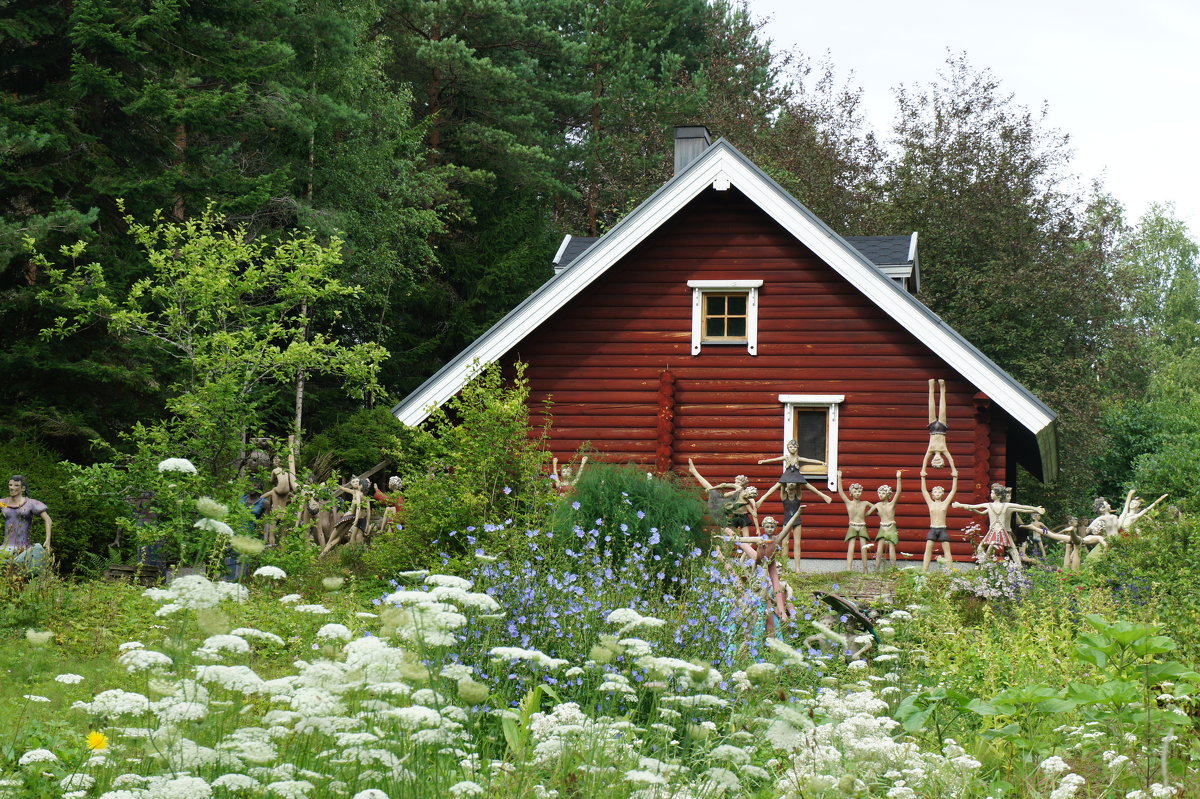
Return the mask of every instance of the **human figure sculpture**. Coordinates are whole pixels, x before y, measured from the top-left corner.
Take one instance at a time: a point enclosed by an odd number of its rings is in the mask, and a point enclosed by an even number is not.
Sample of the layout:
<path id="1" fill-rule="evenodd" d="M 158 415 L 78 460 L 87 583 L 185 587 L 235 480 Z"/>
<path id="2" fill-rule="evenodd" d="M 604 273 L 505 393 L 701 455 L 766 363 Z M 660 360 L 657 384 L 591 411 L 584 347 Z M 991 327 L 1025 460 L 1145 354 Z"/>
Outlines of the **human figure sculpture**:
<path id="1" fill-rule="evenodd" d="M 1023 563 L 1036 563 L 1045 558 L 1045 548 L 1044 533 L 1050 530 L 1042 520 L 1040 513 L 1033 513 L 1029 523 L 1023 522 L 1019 514 L 1014 516 L 1015 523 L 1014 538 Z"/>
<path id="2" fill-rule="evenodd" d="M 746 475 L 737 475 L 732 483 L 712 484 L 700 474 L 694 464 L 693 460 L 688 458 L 689 472 L 707 492 L 710 511 L 718 526 L 726 529 L 730 535 L 745 535 L 751 527 L 752 516 L 754 520 L 753 527 L 757 527 L 757 489 L 748 485 L 749 479 Z"/>
<path id="3" fill-rule="evenodd" d="M 940 468 L 948 461 L 953 472 L 957 471 L 946 441 L 946 435 L 949 431 L 947 420 L 945 388 L 945 379 L 936 380 L 936 388 L 941 390 L 935 406 L 935 380 L 930 378 L 928 395 L 929 443 L 921 465 L 924 473 L 930 464 L 936 468 Z"/>
<path id="4" fill-rule="evenodd" d="M 582 456 L 577 473 L 568 463 L 564 463 L 560 470 L 558 458 L 552 458 L 552 471 L 551 478 L 556 490 L 560 496 L 570 493 L 577 484 L 588 461 L 588 456 Z"/>
<path id="5" fill-rule="evenodd" d="M 860 550 L 863 572 L 867 572 L 867 549 L 870 540 L 865 517 L 876 510 L 874 504 L 862 499 L 863 487 L 860 483 L 853 483 L 848 487 L 849 495 L 843 490 L 843 473 L 839 470 L 837 474 L 837 490 L 846 507 L 848 519 L 848 528 L 844 539 L 847 543 L 846 565 L 847 571 L 852 570 L 853 566 L 855 545 L 857 541 Z"/>
<path id="6" fill-rule="evenodd" d="M 781 624 L 788 620 L 787 595 L 779 575 L 779 567 L 776 556 L 779 552 L 781 543 L 791 534 L 796 518 L 791 519 L 780 532 L 777 520 L 768 516 L 762 520 L 762 540 L 756 548 L 756 560 L 766 568 L 771 588 L 771 593 L 775 608 L 773 614 L 768 615 L 766 626 L 767 636 L 772 635 L 774 628 L 774 620 L 777 616 Z"/>
<path id="7" fill-rule="evenodd" d="M 388 479 L 388 493 L 384 493 L 381 488 L 376 488 L 372 498 L 380 504 L 383 510 L 379 528 L 382 531 L 387 529 L 390 522 L 402 515 L 404 503 L 403 488 L 403 481 L 399 476 L 393 475 Z"/>
<path id="8" fill-rule="evenodd" d="M 8 496 L 1 504 L 5 521 L 4 549 L 17 554 L 31 548 L 31 528 L 34 517 L 40 517 L 44 524 L 44 539 L 42 546 L 47 556 L 51 551 L 52 519 L 48 513 L 48 507 L 42 502 L 27 496 L 28 486 L 26 478 L 20 474 L 11 476 L 8 482 Z"/>
<path id="9" fill-rule="evenodd" d="M 301 529 L 311 526 L 310 533 L 314 542 L 324 551 L 326 545 L 332 537 L 338 520 L 338 514 L 330 502 L 324 502 L 317 497 L 311 488 L 306 488 L 301 491 L 302 499 L 300 503 L 301 508 L 297 521 L 297 528 Z"/>
<path id="10" fill-rule="evenodd" d="M 782 461 L 785 468 L 777 485 L 795 485 L 794 495 L 798 504 L 800 492 L 806 487 L 827 503 L 832 502 L 831 498 L 809 483 L 802 473 L 800 467 L 801 462 L 817 465 L 825 465 L 824 461 L 805 458 L 798 454 L 799 447 L 797 439 L 790 439 L 787 444 L 785 454 L 776 457 L 758 460 L 759 465 Z M 785 516 L 790 518 L 790 514 L 785 512 Z"/>
<path id="11" fill-rule="evenodd" d="M 1108 538 L 1116 535 L 1119 531 L 1120 517 L 1114 513 L 1108 501 L 1103 497 L 1099 497 L 1094 500 L 1093 508 L 1097 515 L 1087 527 L 1088 533 L 1092 535 L 1098 535 Z"/>
<path id="12" fill-rule="evenodd" d="M 265 510 L 271 512 L 276 512 L 286 508 L 292 499 L 297 489 L 296 465 L 295 461 L 294 438 L 290 436 L 287 468 L 282 467 L 282 460 L 278 454 L 272 457 L 271 487 L 265 495 L 267 500 Z M 263 525 L 267 546 L 275 546 L 278 521 L 272 520 Z"/>
<path id="13" fill-rule="evenodd" d="M 989 524 L 988 530 L 980 544 L 984 559 L 991 560 L 996 549 L 1003 549 L 1008 557 L 1019 564 L 1020 556 L 1014 542 L 1011 526 L 1011 515 L 1016 511 L 1044 514 L 1046 510 L 1041 507 L 1021 505 L 1010 501 L 1009 489 L 1001 484 L 996 483 L 991 486 L 991 499 L 988 503 L 968 504 L 953 502 L 951 507 L 966 509 L 979 514 L 988 516 Z"/>
<path id="14" fill-rule="evenodd" d="M 885 484 L 880 486 L 877 491 L 879 502 L 875 503 L 874 510 L 879 518 L 879 527 L 875 538 L 876 550 L 876 571 L 881 569 L 885 547 L 888 551 L 891 565 L 895 568 L 896 558 L 896 548 L 899 542 L 898 527 L 895 518 L 895 508 L 901 492 L 901 480 L 902 470 L 898 470 L 896 474 L 896 488 L 894 492 L 891 487 Z"/>
<path id="15" fill-rule="evenodd" d="M 350 493 L 350 503 L 346 511 L 340 516 L 321 553 L 323 555 L 340 543 L 351 543 L 357 544 L 365 542 L 365 533 L 370 523 L 370 509 L 368 497 L 373 493 L 371 481 L 366 478 L 354 476 L 341 489 Z"/>
<path id="16" fill-rule="evenodd" d="M 1136 495 L 1135 490 L 1129 490 L 1122 512 L 1118 515 L 1118 532 L 1129 532 L 1136 522 L 1152 510 L 1160 503 L 1167 498 L 1167 494 L 1162 495 L 1147 507 L 1142 508 L 1142 499 Z"/>
<path id="17" fill-rule="evenodd" d="M 921 471 L 921 491 L 927 505 L 930 521 L 930 527 L 926 539 L 922 570 L 928 571 L 932 558 L 935 543 L 940 543 L 943 557 L 948 565 L 951 560 L 951 552 L 949 540 L 947 520 L 948 510 L 957 491 L 958 474 L 956 468 L 952 473 L 952 483 L 948 496 L 943 486 L 935 486 L 930 490 L 927 485 L 927 475 L 925 471 Z"/>
<path id="18" fill-rule="evenodd" d="M 1063 571 L 1076 571 L 1080 569 L 1081 563 L 1081 555 L 1086 545 L 1108 546 L 1103 536 L 1091 534 L 1086 535 L 1082 533 L 1088 528 L 1073 516 L 1068 516 L 1068 524 L 1056 531 L 1048 528 L 1036 518 L 1032 525 L 1041 525 L 1040 535 L 1044 538 L 1062 542 L 1064 546 Z"/>

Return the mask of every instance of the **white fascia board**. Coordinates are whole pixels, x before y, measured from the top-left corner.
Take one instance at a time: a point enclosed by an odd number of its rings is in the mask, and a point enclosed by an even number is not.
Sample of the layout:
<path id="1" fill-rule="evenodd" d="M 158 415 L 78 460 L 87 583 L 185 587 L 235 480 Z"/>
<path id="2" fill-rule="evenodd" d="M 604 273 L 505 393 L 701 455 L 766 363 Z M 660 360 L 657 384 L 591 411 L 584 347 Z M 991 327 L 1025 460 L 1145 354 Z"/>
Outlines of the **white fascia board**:
<path id="1" fill-rule="evenodd" d="M 761 279 L 740 279 L 736 280 L 687 280 L 688 288 L 715 289 L 738 289 L 761 288 L 764 281 Z"/>
<path id="2" fill-rule="evenodd" d="M 804 405 L 827 405 L 838 404 L 845 401 L 845 395 L 824 395 L 802 394 L 782 394 L 778 396 L 778 400 L 781 404 Z"/>
<path id="3" fill-rule="evenodd" d="M 566 234 L 558 250 L 552 260 L 553 264 L 558 265 L 562 258 L 568 245 L 573 238 L 571 234 Z"/>

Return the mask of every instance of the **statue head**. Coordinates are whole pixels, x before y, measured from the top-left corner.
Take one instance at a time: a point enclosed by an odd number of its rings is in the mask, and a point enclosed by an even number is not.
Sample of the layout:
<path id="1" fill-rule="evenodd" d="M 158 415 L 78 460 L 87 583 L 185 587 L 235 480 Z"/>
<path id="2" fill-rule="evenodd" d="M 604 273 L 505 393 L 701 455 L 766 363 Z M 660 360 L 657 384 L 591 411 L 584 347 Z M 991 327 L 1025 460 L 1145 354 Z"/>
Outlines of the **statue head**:
<path id="1" fill-rule="evenodd" d="M 1095 512 L 1102 515 L 1111 513 L 1112 509 L 1108 501 L 1103 497 L 1097 497 L 1094 501 L 1093 507 Z"/>
<path id="2" fill-rule="evenodd" d="M 1142 500 L 1138 495 L 1134 495 L 1131 499 L 1129 504 L 1130 510 L 1135 512 L 1140 509 L 1143 503 Z"/>
<path id="3" fill-rule="evenodd" d="M 403 486 L 402 478 L 394 475 L 389 478 L 388 485 L 389 492 L 397 492 L 401 490 Z"/>
<path id="4" fill-rule="evenodd" d="M 993 483 L 990 487 L 990 495 L 995 501 L 1004 502 L 1008 500 L 1008 491 L 1006 487 L 999 483 Z"/>
<path id="5" fill-rule="evenodd" d="M 946 493 L 944 488 L 941 486 L 935 486 L 930 490 L 930 494 L 933 499 L 940 502 L 944 497 Z"/>
<path id="6" fill-rule="evenodd" d="M 769 534 L 774 532 L 778 527 L 778 521 L 773 517 L 768 516 L 763 519 L 761 524 L 764 531 Z"/>
<path id="7" fill-rule="evenodd" d="M 935 452 L 930 462 L 932 466 L 936 468 L 940 468 L 945 465 L 945 460 L 940 452 Z"/>
<path id="8" fill-rule="evenodd" d="M 890 485 L 884 484 L 877 489 L 877 494 L 880 499 L 886 501 L 891 497 L 893 490 Z"/>
<path id="9" fill-rule="evenodd" d="M 743 474 L 738 474 L 734 479 L 735 484 L 739 487 L 746 487 L 749 482 L 748 476 Z"/>
<path id="10" fill-rule="evenodd" d="M 798 454 L 798 441 L 794 438 L 787 441 L 787 451 L 791 454 L 795 455 Z"/>
<path id="11" fill-rule="evenodd" d="M 28 485 L 25 476 L 18 474 L 10 476 L 8 488 L 11 496 L 22 496 L 28 491 Z"/>
<path id="12" fill-rule="evenodd" d="M 863 492 L 863 486 L 859 483 L 852 483 L 848 488 L 848 493 L 852 499 L 857 500 L 860 498 Z"/>
<path id="13" fill-rule="evenodd" d="M 743 491 L 743 497 L 751 498 L 757 497 L 758 493 L 758 489 L 754 486 L 747 486 Z"/>

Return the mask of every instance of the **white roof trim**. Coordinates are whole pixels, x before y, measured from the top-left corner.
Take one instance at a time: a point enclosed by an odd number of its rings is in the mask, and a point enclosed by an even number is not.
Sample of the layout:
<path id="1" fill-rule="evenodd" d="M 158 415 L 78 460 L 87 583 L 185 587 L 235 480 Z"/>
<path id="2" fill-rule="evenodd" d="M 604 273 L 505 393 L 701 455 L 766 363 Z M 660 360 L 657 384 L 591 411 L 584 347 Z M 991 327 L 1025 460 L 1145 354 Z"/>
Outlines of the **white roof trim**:
<path id="1" fill-rule="evenodd" d="M 551 262 L 556 265 L 559 264 L 569 244 L 573 237 L 571 234 L 566 234 Z"/>
<path id="2" fill-rule="evenodd" d="M 844 278 L 856 286 L 885 313 L 908 330 L 1039 439 L 1047 479 L 1055 473 L 1057 456 L 1053 449 L 1053 412 L 888 277 L 722 138 L 635 209 L 560 274 L 540 288 L 392 410 L 403 424 L 416 425 L 426 419 L 433 408 L 445 402 L 462 388 L 472 371 L 474 362 L 491 363 L 518 344 L 539 325 L 597 279 L 714 182 L 726 180 Z"/>
<path id="3" fill-rule="evenodd" d="M 807 405 L 825 405 L 838 404 L 845 401 L 845 395 L 823 395 L 801 394 L 782 394 L 778 396 L 778 401 L 782 404 Z"/>
<path id="4" fill-rule="evenodd" d="M 689 288 L 714 289 L 718 289 L 727 288 L 731 289 L 754 288 L 762 288 L 764 280 L 760 279 L 745 279 L 723 280 L 688 280 L 687 284 Z"/>

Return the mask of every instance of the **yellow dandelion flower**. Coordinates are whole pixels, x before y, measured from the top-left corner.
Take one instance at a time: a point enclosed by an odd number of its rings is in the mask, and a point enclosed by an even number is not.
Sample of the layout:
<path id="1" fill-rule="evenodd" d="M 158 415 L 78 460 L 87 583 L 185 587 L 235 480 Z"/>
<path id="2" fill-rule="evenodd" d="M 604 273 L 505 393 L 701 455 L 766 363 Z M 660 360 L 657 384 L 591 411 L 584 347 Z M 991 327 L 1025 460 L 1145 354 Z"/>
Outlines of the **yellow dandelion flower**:
<path id="1" fill-rule="evenodd" d="M 109 739 L 103 732 L 97 731 L 90 731 L 86 738 L 86 742 L 88 749 L 95 751 L 106 751 L 109 747 Z"/>

